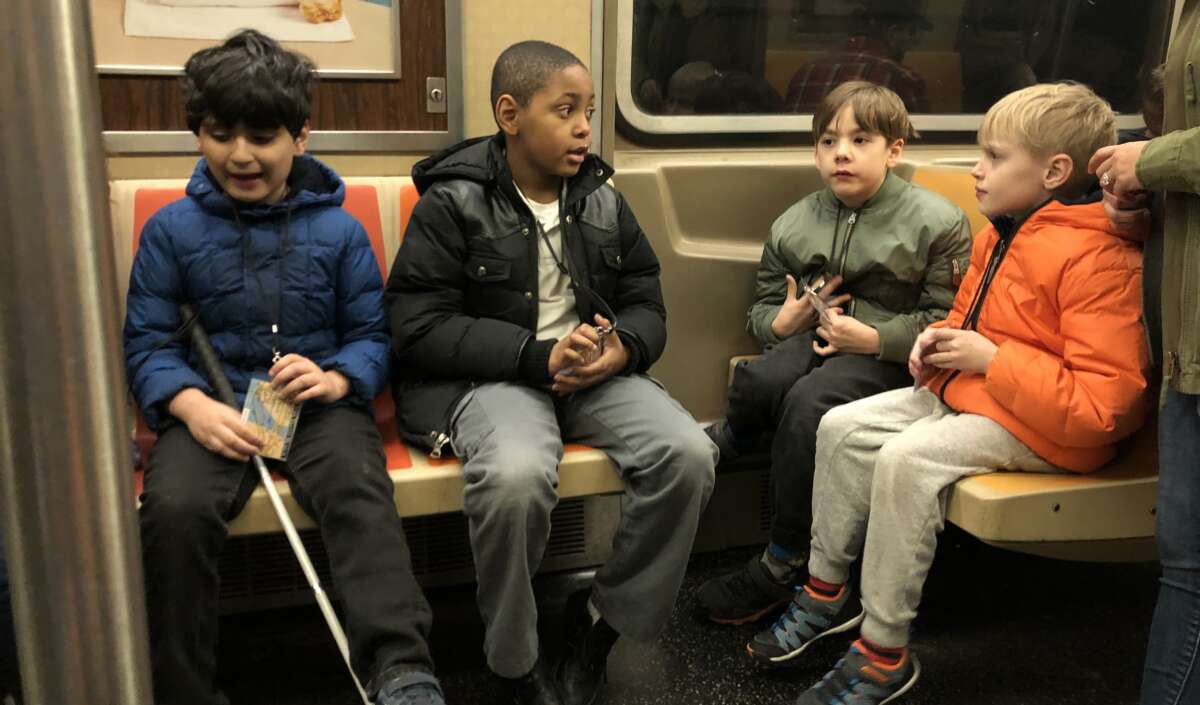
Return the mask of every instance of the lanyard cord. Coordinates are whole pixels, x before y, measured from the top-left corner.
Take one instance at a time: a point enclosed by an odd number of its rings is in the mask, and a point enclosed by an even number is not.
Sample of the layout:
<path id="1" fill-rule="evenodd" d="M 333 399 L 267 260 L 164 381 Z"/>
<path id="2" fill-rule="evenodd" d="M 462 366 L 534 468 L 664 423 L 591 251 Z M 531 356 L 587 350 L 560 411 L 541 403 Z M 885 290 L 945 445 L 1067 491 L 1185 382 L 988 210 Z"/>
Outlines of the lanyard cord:
<path id="1" fill-rule="evenodd" d="M 285 214 L 285 221 L 277 252 L 276 271 L 278 283 L 273 301 L 268 296 L 257 266 L 249 267 L 254 275 L 261 299 L 272 301 L 272 310 L 267 313 L 271 316 L 272 350 L 272 364 L 281 358 L 280 346 L 280 326 L 283 294 L 286 283 L 286 255 L 289 236 L 292 207 L 288 204 Z M 234 220 L 242 236 L 243 246 L 243 268 L 250 266 L 251 253 L 249 232 L 241 220 L 238 208 L 234 205 Z"/>
<path id="2" fill-rule="evenodd" d="M 559 225 L 563 253 L 561 259 L 550 240 L 548 234 L 537 215 L 533 215 L 534 224 L 540 237 L 547 247 L 555 263 L 556 268 L 568 278 L 568 284 L 572 291 L 577 295 L 581 292 L 592 300 L 595 307 L 607 318 L 615 329 L 617 320 L 614 310 L 601 296 L 590 287 L 583 283 L 578 281 L 573 272 L 572 260 L 567 242 L 566 221 L 564 217 L 564 206 L 566 191 L 566 184 L 564 180 L 559 200 Z"/>

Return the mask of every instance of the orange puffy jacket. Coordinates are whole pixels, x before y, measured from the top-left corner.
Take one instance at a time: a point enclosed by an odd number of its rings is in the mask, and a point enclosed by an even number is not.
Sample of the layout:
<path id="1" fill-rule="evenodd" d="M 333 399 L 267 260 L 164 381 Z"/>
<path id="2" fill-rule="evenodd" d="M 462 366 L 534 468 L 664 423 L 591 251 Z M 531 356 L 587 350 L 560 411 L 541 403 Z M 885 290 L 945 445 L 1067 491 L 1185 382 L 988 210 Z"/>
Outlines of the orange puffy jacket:
<path id="1" fill-rule="evenodd" d="M 1071 206 L 1052 200 L 1021 224 L 983 296 L 974 328 L 999 348 L 985 375 L 944 370 L 925 382 L 951 409 L 991 417 L 1051 464 L 1077 472 L 1095 471 L 1115 456 L 1115 442 L 1135 431 L 1145 419 L 1149 357 L 1141 316 L 1142 257 L 1139 245 L 1114 231 L 1100 202 Z M 994 225 L 976 236 L 969 266 L 947 319 L 932 325 L 961 328 L 976 304 L 976 296 L 1001 237 Z"/>

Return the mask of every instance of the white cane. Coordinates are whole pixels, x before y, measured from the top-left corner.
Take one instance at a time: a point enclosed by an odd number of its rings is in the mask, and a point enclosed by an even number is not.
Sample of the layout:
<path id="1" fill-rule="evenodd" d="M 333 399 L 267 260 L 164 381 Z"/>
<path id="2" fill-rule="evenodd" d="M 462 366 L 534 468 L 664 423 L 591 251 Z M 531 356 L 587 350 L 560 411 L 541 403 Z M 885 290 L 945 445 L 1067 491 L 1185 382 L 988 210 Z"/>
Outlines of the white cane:
<path id="1" fill-rule="evenodd" d="M 372 705 L 352 668 L 347 639 L 336 614 L 320 582 L 315 570 L 292 521 L 285 508 L 263 459 L 255 454 L 252 459 L 278 519 L 306 578 L 329 629 L 348 669 L 364 705 Z M 220 401 L 236 409 L 236 397 L 223 371 L 205 332 L 197 320 L 193 320 L 193 311 L 190 305 L 183 304 L 179 307 L 183 321 L 192 321 L 190 333 L 192 344 L 217 392 Z"/>

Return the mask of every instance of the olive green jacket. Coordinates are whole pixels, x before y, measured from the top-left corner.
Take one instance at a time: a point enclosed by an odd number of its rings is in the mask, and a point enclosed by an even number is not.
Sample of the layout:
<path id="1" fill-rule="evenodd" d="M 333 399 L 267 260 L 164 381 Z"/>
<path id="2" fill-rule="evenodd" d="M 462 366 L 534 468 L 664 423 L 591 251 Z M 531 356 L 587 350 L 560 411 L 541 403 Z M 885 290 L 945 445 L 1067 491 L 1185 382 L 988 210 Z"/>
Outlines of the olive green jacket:
<path id="1" fill-rule="evenodd" d="M 878 331 L 880 339 L 879 359 L 900 363 L 905 362 L 917 335 L 930 323 L 945 318 L 968 264 L 972 243 L 971 227 L 963 211 L 941 196 L 889 173 L 877 193 L 856 211 L 843 205 L 828 188 L 807 196 L 784 212 L 773 224 L 758 268 L 755 301 L 748 312 L 748 329 L 765 347 L 780 342 L 770 327 L 786 296 L 786 275 L 790 273 L 802 285 L 822 274 L 844 276 L 844 282 L 837 294 L 848 293 L 853 297 L 847 313 Z"/>
<path id="2" fill-rule="evenodd" d="M 1200 96 L 1200 0 L 1187 0 L 1176 35 L 1169 52 L 1165 78 L 1164 135 L 1148 142 L 1136 166 L 1137 176 L 1147 190 L 1166 192 L 1163 236 L 1162 305 L 1162 339 L 1164 383 L 1183 393 L 1200 395 Z"/>

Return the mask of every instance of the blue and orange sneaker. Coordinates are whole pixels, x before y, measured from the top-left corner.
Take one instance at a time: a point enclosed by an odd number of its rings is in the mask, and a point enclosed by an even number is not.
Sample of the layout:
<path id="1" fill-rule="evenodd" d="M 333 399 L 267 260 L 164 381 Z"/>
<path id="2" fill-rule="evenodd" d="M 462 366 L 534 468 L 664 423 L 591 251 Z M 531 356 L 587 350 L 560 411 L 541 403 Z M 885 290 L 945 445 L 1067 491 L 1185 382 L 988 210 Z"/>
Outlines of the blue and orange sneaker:
<path id="1" fill-rule="evenodd" d="M 906 650 L 900 663 L 891 667 L 885 667 L 868 659 L 860 642 L 856 641 L 830 672 L 795 700 L 795 705 L 883 705 L 893 703 L 915 686 L 920 674 L 920 665 L 914 654 Z"/>
<path id="2" fill-rule="evenodd" d="M 836 597 L 823 597 L 806 585 L 797 589 L 787 609 L 772 627 L 756 635 L 746 646 L 749 655 L 761 662 L 771 665 L 781 664 L 800 655 L 812 644 L 823 638 L 852 630 L 862 622 L 864 613 L 861 601 L 853 595 L 847 584 L 843 586 Z"/>

